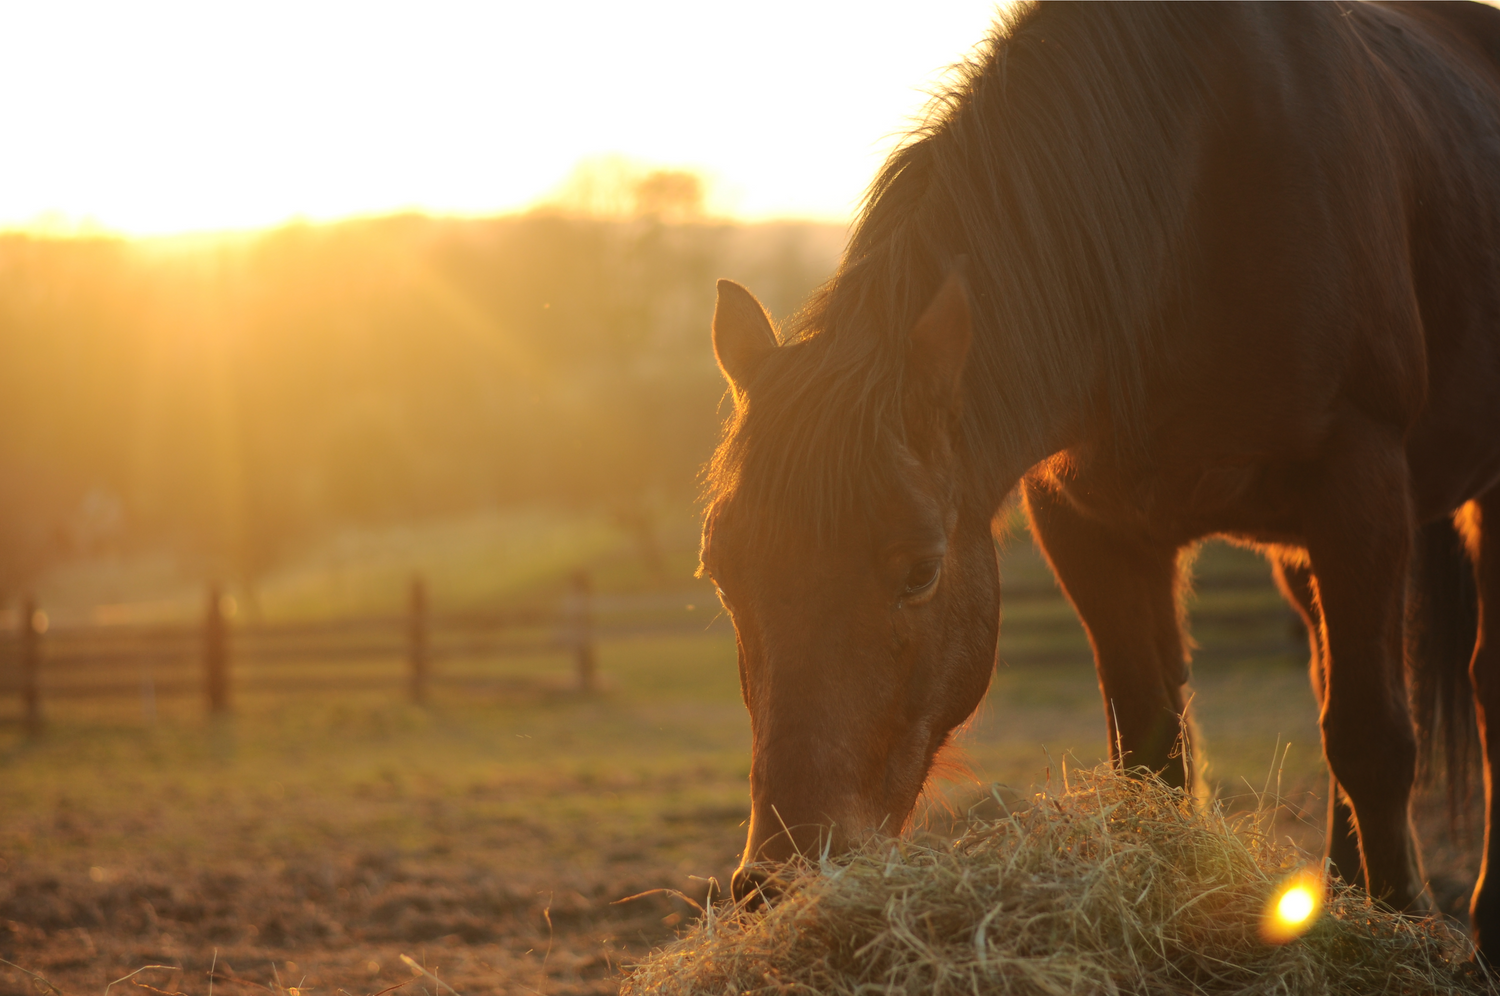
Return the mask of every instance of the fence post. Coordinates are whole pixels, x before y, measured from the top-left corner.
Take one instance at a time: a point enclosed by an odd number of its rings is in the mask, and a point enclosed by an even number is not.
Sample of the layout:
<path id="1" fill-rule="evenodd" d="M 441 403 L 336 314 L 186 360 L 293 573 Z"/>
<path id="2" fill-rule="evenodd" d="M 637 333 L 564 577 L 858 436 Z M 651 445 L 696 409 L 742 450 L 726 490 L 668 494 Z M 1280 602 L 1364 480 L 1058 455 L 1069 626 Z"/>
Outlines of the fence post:
<path id="1" fill-rule="evenodd" d="M 229 711 L 229 672 L 228 629 L 223 610 L 221 588 L 216 584 L 210 584 L 203 631 L 203 654 L 205 673 L 205 688 L 209 713 L 214 716 L 227 715 Z"/>
<path id="2" fill-rule="evenodd" d="M 575 655 L 577 686 L 580 692 L 590 692 L 596 689 L 596 659 L 592 628 L 592 586 L 590 577 L 587 571 L 580 570 L 572 576 L 565 611 L 570 639 Z"/>
<path id="3" fill-rule="evenodd" d="M 430 659 L 428 641 L 428 603 L 424 580 L 420 575 L 414 575 L 410 583 L 408 629 L 408 659 L 410 675 L 410 697 L 413 703 L 420 705 L 426 703 Z"/>
<path id="4" fill-rule="evenodd" d="M 30 736 L 40 735 L 43 723 L 42 719 L 39 680 L 41 649 L 41 638 L 47 627 L 47 616 L 38 609 L 34 595 L 28 594 L 24 600 L 20 622 L 20 667 L 26 730 Z"/>

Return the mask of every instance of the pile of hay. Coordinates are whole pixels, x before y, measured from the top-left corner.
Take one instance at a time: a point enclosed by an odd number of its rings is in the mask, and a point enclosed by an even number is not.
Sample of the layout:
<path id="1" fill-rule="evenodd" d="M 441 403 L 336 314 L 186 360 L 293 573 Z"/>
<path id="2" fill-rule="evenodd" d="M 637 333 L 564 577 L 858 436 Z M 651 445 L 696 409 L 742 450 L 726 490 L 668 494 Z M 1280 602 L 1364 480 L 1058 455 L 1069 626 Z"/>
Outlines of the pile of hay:
<path id="1" fill-rule="evenodd" d="M 973 823 L 956 841 L 880 840 L 847 857 L 788 872 L 782 895 L 767 912 L 712 911 L 685 936 L 651 955 L 626 981 L 621 993 L 696 996 L 755 993 L 882 994 L 1289 994 L 1435 994 L 1496 992 L 1463 937 L 1439 921 L 1404 917 L 1377 908 L 1362 891 L 1335 884 L 1322 913 L 1302 937 L 1283 945 L 1268 944 L 1260 934 L 1263 915 L 1279 886 L 1309 858 L 1269 838 L 1265 815 L 1235 820 L 1153 780 L 1126 777 L 1103 769 L 1075 774 L 1064 793 L 1040 795 L 1028 810 L 997 821 Z"/>

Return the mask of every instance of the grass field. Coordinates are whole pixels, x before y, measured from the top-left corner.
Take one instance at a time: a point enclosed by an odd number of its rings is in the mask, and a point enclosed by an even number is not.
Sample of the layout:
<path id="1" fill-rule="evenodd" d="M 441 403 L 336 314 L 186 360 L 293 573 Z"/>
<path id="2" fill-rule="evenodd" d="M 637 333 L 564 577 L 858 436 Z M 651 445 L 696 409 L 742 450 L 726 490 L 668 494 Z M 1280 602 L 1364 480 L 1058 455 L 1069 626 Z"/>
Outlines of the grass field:
<path id="1" fill-rule="evenodd" d="M 216 992 L 304 991 L 369 995 L 406 980 L 410 992 L 441 989 L 402 960 L 406 955 L 461 993 L 613 993 L 622 967 L 668 937 L 694 910 L 665 892 L 618 904 L 649 889 L 672 889 L 702 899 L 710 877 L 725 882 L 743 844 L 749 735 L 736 677 L 732 634 L 715 629 L 701 635 L 621 638 L 599 648 L 606 691 L 587 699 L 559 693 L 480 695 L 441 689 L 425 710 L 380 694 L 283 699 L 242 695 L 232 721 L 209 723 L 196 700 L 162 701 L 153 722 L 133 703 L 59 706 L 41 740 L 28 742 L 14 726 L 0 729 L 0 957 L 44 976 L 66 993 L 93 993 L 143 964 L 169 965 L 137 977 L 164 992 L 207 993 L 211 968 Z M 1302 658 L 1293 653 L 1196 668 L 1194 709 L 1205 735 L 1213 788 L 1234 806 L 1277 783 L 1288 805 L 1283 828 L 1311 848 L 1319 847 L 1324 775 Z M 1083 659 L 1047 666 L 1002 663 L 987 701 L 964 737 L 975 777 L 937 792 L 962 810 L 1002 782 L 1013 799 L 1068 765 L 1092 765 L 1105 754 L 1101 709 L 1090 666 Z M 1435 838 L 1431 867 L 1473 876 L 1462 847 Z M 1006 556 L 1008 580 L 1045 571 L 1026 544 L 1013 544 Z M 1262 570 L 1238 551 L 1206 552 L 1204 570 Z M 0 965 L 0 995 L 36 991 L 27 975 Z M 1076 626 L 1050 636 L 1063 650 L 1085 648 Z M 545 675 L 567 665 L 540 657 L 526 665 Z M 940 828 L 949 817 L 935 806 L 925 819 Z"/>

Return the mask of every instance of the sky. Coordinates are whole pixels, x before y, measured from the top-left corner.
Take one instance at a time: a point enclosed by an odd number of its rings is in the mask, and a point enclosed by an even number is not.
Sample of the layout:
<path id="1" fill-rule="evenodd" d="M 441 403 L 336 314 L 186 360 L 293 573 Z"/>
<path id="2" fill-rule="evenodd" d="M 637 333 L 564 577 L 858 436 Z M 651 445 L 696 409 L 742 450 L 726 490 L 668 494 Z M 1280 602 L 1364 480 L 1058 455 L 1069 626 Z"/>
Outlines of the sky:
<path id="1" fill-rule="evenodd" d="M 708 178 L 710 213 L 749 221 L 785 217 L 847 222 L 880 161 L 925 105 L 927 90 L 981 39 L 994 17 L 994 0 L 681 2 L 677 0 L 446 2 L 196 2 L 0 3 L 0 228 L 151 235 L 229 230 L 413 210 L 436 214 L 481 215 L 518 211 L 550 199 L 579 161 L 615 156 L 648 167 L 688 168 Z"/>

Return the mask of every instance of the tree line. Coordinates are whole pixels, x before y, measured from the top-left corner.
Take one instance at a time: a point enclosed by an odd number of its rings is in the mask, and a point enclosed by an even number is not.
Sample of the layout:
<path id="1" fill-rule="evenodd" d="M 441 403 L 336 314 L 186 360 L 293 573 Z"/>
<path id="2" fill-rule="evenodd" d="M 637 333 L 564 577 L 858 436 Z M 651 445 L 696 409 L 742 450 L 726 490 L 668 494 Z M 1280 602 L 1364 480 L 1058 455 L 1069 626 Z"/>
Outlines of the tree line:
<path id="1" fill-rule="evenodd" d="M 843 230 L 808 224 L 669 224 L 654 218 L 610 221 L 536 213 L 500 219 L 464 220 L 407 216 L 288 227 L 257 234 L 159 240 L 0 238 L 0 597 L 58 559 L 140 548 L 169 548 L 230 576 L 249 580 L 313 535 L 340 525 L 405 521 L 481 508 L 542 503 L 610 509 L 628 517 L 652 503 L 689 501 L 718 431 L 724 393 L 707 337 L 716 277 L 728 275 L 752 285 L 777 315 L 787 314 L 833 270 Z"/>

